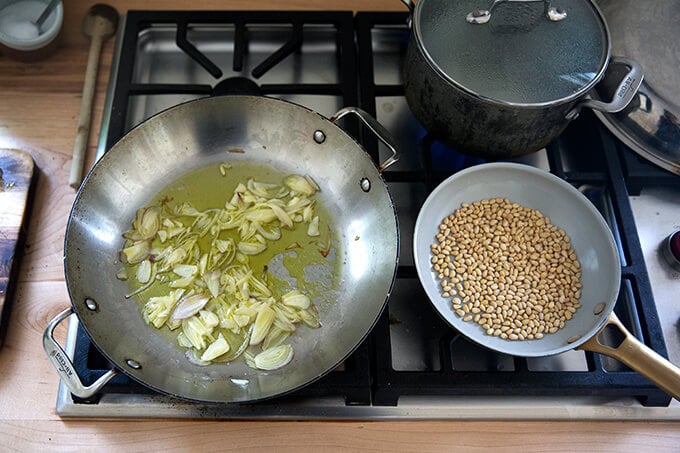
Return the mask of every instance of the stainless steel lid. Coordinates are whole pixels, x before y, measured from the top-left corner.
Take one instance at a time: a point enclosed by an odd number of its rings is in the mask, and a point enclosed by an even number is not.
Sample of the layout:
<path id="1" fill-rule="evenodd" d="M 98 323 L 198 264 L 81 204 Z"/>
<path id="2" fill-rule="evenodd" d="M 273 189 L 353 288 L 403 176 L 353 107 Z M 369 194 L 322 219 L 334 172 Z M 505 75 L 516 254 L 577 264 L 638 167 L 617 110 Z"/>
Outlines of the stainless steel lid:
<path id="1" fill-rule="evenodd" d="M 439 73 L 451 82 L 476 95 L 509 104 L 542 104 L 560 102 L 580 96 L 589 90 L 602 77 L 609 55 L 609 40 L 605 23 L 597 7 L 588 0 L 556 0 L 552 3 L 539 0 L 456 0 L 418 0 L 413 17 L 413 28 L 421 50 Z"/>
<path id="2" fill-rule="evenodd" d="M 625 55 L 637 61 L 642 67 L 645 77 L 637 96 L 625 110 L 615 114 L 606 114 L 595 112 L 600 119 L 614 134 L 634 151 L 650 161 L 671 172 L 680 175 L 680 0 L 655 0 L 651 2 L 641 2 L 637 0 L 598 0 L 599 5 L 610 29 L 612 51 L 613 55 Z M 592 95 L 607 100 L 615 88 L 615 77 L 606 77 Z"/>

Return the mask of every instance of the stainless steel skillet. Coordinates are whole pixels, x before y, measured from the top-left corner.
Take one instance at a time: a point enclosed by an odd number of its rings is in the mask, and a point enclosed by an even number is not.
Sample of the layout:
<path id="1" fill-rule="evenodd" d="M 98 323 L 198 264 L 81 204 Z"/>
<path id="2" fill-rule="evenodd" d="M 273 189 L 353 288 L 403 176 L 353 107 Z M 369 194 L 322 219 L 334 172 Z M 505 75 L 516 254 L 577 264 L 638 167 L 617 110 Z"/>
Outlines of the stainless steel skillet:
<path id="1" fill-rule="evenodd" d="M 397 221 L 392 201 L 380 171 L 396 160 L 396 152 L 385 129 L 359 109 L 343 109 L 330 120 L 301 106 L 272 98 L 245 96 L 227 96 L 195 100 L 164 111 L 137 126 L 112 147 L 88 174 L 74 202 L 67 227 L 64 249 L 65 273 L 72 306 L 54 319 L 46 329 L 43 342 L 48 356 L 72 392 L 80 397 L 93 394 L 119 371 L 153 389 L 185 399 L 221 403 L 255 401 L 282 395 L 312 382 L 335 368 L 357 347 L 374 325 L 386 302 L 394 280 L 399 248 Z M 116 278 L 119 249 L 136 211 L 173 180 L 191 170 L 220 162 L 234 162 L 245 159 L 286 172 L 312 175 L 321 188 L 320 201 L 329 212 L 337 229 L 338 249 L 342 255 L 334 272 L 339 274 L 336 299 L 321 308 L 321 329 L 300 329 L 292 338 L 295 356 L 290 364 L 273 372 L 249 369 L 242 361 L 199 367 L 184 359 L 184 351 L 159 332 L 144 323 L 137 304 L 123 297 L 130 288 Z M 115 367 L 91 387 L 83 385 L 61 347 L 54 341 L 53 328 L 73 311 L 95 345 Z M 334 122 L 346 114 L 356 114 L 395 154 L 378 169 L 362 147 Z M 238 149 L 244 152 L 228 153 L 228 149 Z"/>

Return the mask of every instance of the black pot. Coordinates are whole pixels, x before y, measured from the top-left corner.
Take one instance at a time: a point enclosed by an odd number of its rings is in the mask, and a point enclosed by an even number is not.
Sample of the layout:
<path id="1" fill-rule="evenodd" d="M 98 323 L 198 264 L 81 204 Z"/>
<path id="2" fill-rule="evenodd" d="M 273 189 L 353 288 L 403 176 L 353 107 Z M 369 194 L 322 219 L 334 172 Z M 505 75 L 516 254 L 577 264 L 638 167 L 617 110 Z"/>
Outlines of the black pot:
<path id="1" fill-rule="evenodd" d="M 406 98 L 412 112 L 431 135 L 459 151 L 491 159 L 501 159 L 532 153 L 544 147 L 562 133 L 584 106 L 605 112 L 617 112 L 625 108 L 636 94 L 643 77 L 640 67 L 635 62 L 622 58 L 611 58 L 609 31 L 600 10 L 590 0 L 559 0 L 561 10 L 553 8 L 548 0 L 494 0 L 488 11 L 478 11 L 491 0 L 419 0 L 415 7 L 410 0 L 403 0 L 411 10 L 412 31 L 407 51 L 404 69 L 404 81 Z M 612 100 L 605 102 L 590 99 L 589 94 L 604 76 L 608 68 L 622 64 L 626 69 Z"/>

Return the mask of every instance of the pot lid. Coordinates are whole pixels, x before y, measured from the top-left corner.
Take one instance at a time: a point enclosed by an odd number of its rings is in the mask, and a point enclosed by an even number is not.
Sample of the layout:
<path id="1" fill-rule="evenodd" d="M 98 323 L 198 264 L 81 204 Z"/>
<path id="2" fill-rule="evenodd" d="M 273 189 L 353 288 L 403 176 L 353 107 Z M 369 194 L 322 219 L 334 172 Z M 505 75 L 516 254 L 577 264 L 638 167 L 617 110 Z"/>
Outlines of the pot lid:
<path id="1" fill-rule="evenodd" d="M 680 17 L 680 3 L 676 0 L 656 0 L 652 2 L 640 2 L 636 0 L 599 0 L 598 4 L 610 28 L 612 52 L 617 55 L 624 55 L 638 62 L 646 76 L 636 96 L 626 109 L 616 114 L 595 113 L 614 134 L 634 151 L 664 169 L 680 175 L 680 70 L 680 28 L 678 24 Z M 608 75 L 593 93 L 594 98 L 610 99 L 615 87 L 616 74 L 612 74 L 611 81 Z"/>
<path id="2" fill-rule="evenodd" d="M 510 104 L 544 104 L 576 98 L 590 89 L 601 77 L 609 56 L 609 42 L 606 26 L 598 9 L 588 0 L 555 0 L 553 4 L 539 0 L 419 0 L 414 13 L 413 25 L 420 48 L 437 71 L 451 82 L 476 95 Z"/>

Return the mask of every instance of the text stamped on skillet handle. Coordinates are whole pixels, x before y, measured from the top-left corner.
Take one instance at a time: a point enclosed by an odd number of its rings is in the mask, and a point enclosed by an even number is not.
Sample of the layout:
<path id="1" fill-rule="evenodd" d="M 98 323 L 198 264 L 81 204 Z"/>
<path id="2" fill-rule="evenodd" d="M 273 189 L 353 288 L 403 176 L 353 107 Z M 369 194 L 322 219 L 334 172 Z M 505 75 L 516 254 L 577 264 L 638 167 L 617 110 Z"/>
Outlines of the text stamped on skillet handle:
<path id="1" fill-rule="evenodd" d="M 95 394 L 107 383 L 114 377 L 120 373 L 116 369 L 112 369 L 106 372 L 92 384 L 88 386 L 84 385 L 77 373 L 71 360 L 65 351 L 56 341 L 54 337 L 54 331 L 57 325 L 74 313 L 71 307 L 60 313 L 51 320 L 47 326 L 43 335 L 43 347 L 50 361 L 65 384 L 73 395 L 82 398 L 86 398 Z"/>
<path id="2" fill-rule="evenodd" d="M 610 67 L 617 65 L 627 66 L 628 70 L 617 87 L 612 99 L 610 102 L 604 102 L 588 98 L 578 103 L 566 116 L 567 119 L 572 120 L 578 117 L 581 109 L 585 107 L 607 113 L 617 113 L 624 109 L 633 99 L 637 94 L 644 77 L 642 69 L 639 63 L 622 57 L 612 57 Z"/>

